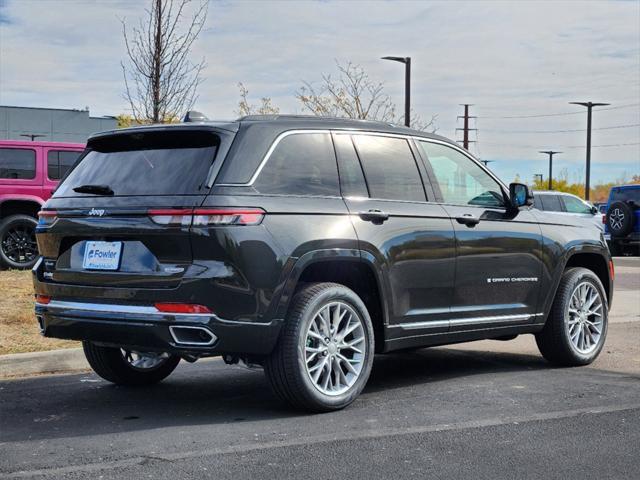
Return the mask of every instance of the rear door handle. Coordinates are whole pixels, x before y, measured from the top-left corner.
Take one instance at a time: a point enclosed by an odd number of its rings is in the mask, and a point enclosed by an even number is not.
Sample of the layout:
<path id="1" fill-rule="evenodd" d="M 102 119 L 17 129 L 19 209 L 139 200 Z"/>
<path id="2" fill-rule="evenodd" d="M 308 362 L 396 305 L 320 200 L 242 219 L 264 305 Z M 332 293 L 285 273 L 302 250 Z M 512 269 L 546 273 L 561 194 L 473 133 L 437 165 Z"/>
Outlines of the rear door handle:
<path id="1" fill-rule="evenodd" d="M 361 219 L 365 221 L 370 221 L 375 224 L 379 225 L 383 223 L 389 218 L 389 214 L 380 210 L 376 209 L 371 209 L 365 212 L 359 212 L 358 214 Z"/>
<path id="2" fill-rule="evenodd" d="M 456 221 L 460 224 L 463 224 L 469 227 L 473 227 L 479 223 L 480 222 L 479 218 L 471 214 L 464 214 L 461 216 L 456 217 Z"/>

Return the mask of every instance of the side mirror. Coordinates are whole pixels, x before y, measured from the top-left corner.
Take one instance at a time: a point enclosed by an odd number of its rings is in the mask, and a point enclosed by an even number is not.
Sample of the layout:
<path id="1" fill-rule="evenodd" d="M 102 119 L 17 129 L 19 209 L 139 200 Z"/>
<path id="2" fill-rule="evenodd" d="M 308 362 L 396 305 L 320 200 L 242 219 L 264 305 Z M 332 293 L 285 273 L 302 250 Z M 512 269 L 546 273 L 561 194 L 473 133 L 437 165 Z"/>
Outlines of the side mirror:
<path id="1" fill-rule="evenodd" d="M 596 206 L 592 206 L 591 209 L 591 213 L 594 215 L 596 215 L 599 211 L 597 207 Z"/>
<path id="2" fill-rule="evenodd" d="M 533 206 L 533 194 L 529 189 L 527 185 L 519 183 L 511 183 L 509 186 L 510 200 L 512 208 L 516 209 L 523 206 Z"/>

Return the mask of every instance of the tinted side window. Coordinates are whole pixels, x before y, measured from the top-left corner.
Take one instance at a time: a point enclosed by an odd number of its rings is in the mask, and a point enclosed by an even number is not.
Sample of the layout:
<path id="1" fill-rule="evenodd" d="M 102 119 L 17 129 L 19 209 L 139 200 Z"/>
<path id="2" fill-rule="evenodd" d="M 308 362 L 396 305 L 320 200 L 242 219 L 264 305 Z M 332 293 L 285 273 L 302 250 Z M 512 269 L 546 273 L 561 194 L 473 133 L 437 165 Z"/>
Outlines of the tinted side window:
<path id="1" fill-rule="evenodd" d="M 281 139 L 268 159 L 257 179 L 254 186 L 260 193 L 273 194 L 330 196 L 340 196 L 336 159 L 330 135 L 326 133 L 301 133 L 287 136 Z"/>
<path id="2" fill-rule="evenodd" d="M 0 148 L 0 178 L 9 179 L 31 179 L 35 178 L 36 170 L 36 152 L 31 149 Z"/>
<path id="3" fill-rule="evenodd" d="M 340 134 L 334 135 L 334 143 L 337 155 L 341 188 L 342 196 L 353 196 L 368 197 L 368 192 L 363 172 L 350 135 Z"/>
<path id="4" fill-rule="evenodd" d="M 542 209 L 545 211 L 551 211 L 562 212 L 563 210 L 560 200 L 557 195 L 540 195 L 540 199 L 542 204 Z"/>
<path id="5" fill-rule="evenodd" d="M 501 186 L 489 174 L 467 156 L 447 146 L 429 142 L 419 141 L 427 157 L 435 176 L 445 203 L 464 205 L 475 205 L 491 207 L 500 207 L 505 206 Z"/>
<path id="6" fill-rule="evenodd" d="M 570 213 L 591 214 L 591 207 L 582 201 L 574 197 L 565 195 L 561 197 L 564 202 L 565 210 Z"/>
<path id="7" fill-rule="evenodd" d="M 67 151 L 49 150 L 47 156 L 47 175 L 49 179 L 56 180 L 61 179 L 76 161 L 82 152 L 74 151 Z"/>
<path id="8" fill-rule="evenodd" d="M 398 138 L 369 135 L 354 135 L 353 139 L 363 167 L 371 198 L 413 201 L 425 201 L 425 194 L 419 171 L 407 140 Z"/>
<path id="9" fill-rule="evenodd" d="M 633 202 L 637 205 L 640 205 L 640 188 L 619 188 L 613 190 L 611 197 L 611 202 L 618 201 L 629 202 Z"/>

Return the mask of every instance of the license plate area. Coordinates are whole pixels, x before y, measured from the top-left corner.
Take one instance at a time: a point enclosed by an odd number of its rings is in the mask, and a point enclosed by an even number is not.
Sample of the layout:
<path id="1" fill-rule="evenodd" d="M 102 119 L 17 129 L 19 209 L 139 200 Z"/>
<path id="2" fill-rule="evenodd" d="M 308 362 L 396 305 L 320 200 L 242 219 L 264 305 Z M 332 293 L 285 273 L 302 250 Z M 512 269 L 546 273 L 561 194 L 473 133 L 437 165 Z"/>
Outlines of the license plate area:
<path id="1" fill-rule="evenodd" d="M 119 269 L 122 249 L 122 242 L 90 241 L 85 242 L 85 248 L 82 267 L 85 270 L 100 270 L 115 271 Z"/>

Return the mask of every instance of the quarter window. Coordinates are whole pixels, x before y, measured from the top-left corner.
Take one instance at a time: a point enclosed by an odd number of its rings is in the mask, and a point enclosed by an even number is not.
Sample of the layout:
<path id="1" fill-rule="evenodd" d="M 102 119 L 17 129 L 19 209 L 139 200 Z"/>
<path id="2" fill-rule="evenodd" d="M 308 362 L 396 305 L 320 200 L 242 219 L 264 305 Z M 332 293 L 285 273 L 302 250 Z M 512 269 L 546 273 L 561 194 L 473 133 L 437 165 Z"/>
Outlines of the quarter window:
<path id="1" fill-rule="evenodd" d="M 281 139 L 266 162 L 263 169 L 259 175 L 254 186 L 260 193 L 271 194 L 306 195 L 321 196 L 340 196 L 336 159 L 330 135 L 326 133 L 301 133 L 289 135 Z"/>
<path id="2" fill-rule="evenodd" d="M 404 139 L 371 135 L 354 135 L 353 139 L 364 170 L 371 198 L 410 201 L 425 201 L 425 194 L 420 174 L 408 142 Z"/>
<path id="3" fill-rule="evenodd" d="M 35 150 L 30 149 L 0 148 L 0 178 L 7 179 L 31 179 L 35 178 L 36 170 L 36 154 Z"/>
<path id="4" fill-rule="evenodd" d="M 434 174 L 444 202 L 452 204 L 467 205 L 475 205 L 489 207 L 504 207 L 504 201 L 501 186 L 489 174 L 467 156 L 447 146 L 423 141 L 418 141 L 425 152 Z"/>
<path id="5" fill-rule="evenodd" d="M 49 179 L 56 180 L 61 179 L 77 160 L 81 153 L 82 152 L 72 151 L 49 150 L 47 156 L 47 175 Z"/>

